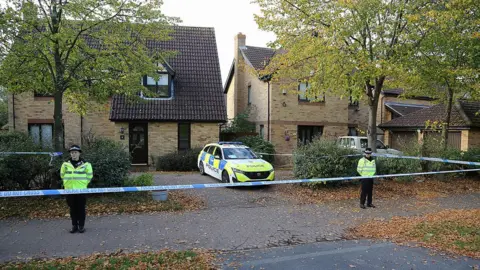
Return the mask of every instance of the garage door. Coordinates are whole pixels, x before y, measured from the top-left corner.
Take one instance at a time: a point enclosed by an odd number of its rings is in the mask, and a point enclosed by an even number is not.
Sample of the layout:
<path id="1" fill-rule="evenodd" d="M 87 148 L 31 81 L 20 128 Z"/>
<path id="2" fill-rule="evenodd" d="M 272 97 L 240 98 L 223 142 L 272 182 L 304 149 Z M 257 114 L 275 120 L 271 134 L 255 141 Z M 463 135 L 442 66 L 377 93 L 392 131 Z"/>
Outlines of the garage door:
<path id="1" fill-rule="evenodd" d="M 456 149 L 461 149 L 461 132 L 459 131 L 449 131 L 448 142 L 447 144 L 449 148 L 450 147 Z M 427 132 L 426 131 L 425 136 L 429 137 L 433 137 L 441 141 L 441 132 Z"/>
<path id="2" fill-rule="evenodd" d="M 407 146 L 417 142 L 417 138 L 416 133 L 412 131 L 413 132 L 392 132 L 391 135 L 391 143 L 390 147 L 398 150 L 402 150 Z"/>

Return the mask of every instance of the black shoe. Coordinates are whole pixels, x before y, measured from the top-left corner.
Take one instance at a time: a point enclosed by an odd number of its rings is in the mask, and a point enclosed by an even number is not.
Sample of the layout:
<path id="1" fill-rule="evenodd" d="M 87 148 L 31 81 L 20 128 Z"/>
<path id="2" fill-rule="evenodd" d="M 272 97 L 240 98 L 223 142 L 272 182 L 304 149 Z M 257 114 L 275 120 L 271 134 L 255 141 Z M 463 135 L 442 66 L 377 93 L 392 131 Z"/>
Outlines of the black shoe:
<path id="1" fill-rule="evenodd" d="M 68 232 L 73 233 L 74 233 L 78 231 L 78 227 L 76 226 L 72 226 L 71 230 Z"/>
<path id="2" fill-rule="evenodd" d="M 367 207 L 375 208 L 376 207 L 372 204 L 368 204 Z"/>
<path id="3" fill-rule="evenodd" d="M 85 231 L 84 226 L 79 226 L 78 230 L 80 233 L 84 233 Z"/>
<path id="4" fill-rule="evenodd" d="M 361 204 L 360 203 L 360 208 L 365 209 L 366 209 L 365 205 Z"/>

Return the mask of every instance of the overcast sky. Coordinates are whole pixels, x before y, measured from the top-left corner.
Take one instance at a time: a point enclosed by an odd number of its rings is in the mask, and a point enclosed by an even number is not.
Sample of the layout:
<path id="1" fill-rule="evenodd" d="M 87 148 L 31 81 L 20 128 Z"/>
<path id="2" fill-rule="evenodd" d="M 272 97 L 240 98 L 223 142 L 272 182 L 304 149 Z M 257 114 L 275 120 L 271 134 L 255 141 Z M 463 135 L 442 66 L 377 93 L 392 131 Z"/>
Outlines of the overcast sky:
<path id="1" fill-rule="evenodd" d="M 214 27 L 215 31 L 222 75 L 222 80 L 224 84 L 233 58 L 233 46 L 234 36 L 239 32 L 246 34 L 246 41 L 247 45 L 265 47 L 267 43 L 274 40 L 275 36 L 271 33 L 260 31 L 254 19 L 253 14 L 260 14 L 260 9 L 257 4 L 252 4 L 250 0 L 164 0 L 163 13 L 168 16 L 180 17 L 183 22 L 179 25 L 192 26 Z"/>

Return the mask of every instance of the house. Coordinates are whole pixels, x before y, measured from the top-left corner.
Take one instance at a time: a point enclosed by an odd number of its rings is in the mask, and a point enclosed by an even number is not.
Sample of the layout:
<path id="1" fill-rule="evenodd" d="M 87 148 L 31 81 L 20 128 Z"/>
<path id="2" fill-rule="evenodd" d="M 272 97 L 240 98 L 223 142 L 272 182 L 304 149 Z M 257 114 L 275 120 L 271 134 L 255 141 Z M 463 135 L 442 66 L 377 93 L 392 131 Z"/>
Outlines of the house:
<path id="1" fill-rule="evenodd" d="M 169 59 L 158 84 L 151 78 L 143 77 L 143 82 L 146 87 L 154 87 L 161 97 L 152 99 L 144 98 L 145 102 L 128 102 L 124 96 L 112 96 L 107 105 L 92 104 L 91 108 L 84 116 L 69 112 L 67 104 L 63 104 L 64 141 L 66 146 L 75 143 L 80 145 L 89 134 L 113 139 L 125 145 L 132 154 L 132 163 L 138 165 L 146 165 L 151 163 L 151 158 L 179 150 L 183 150 L 204 145 L 219 140 L 220 124 L 226 122 L 226 110 L 214 29 L 201 27 L 171 26 L 174 28 L 169 41 L 154 41 L 148 44 L 153 48 L 177 51 L 176 57 Z M 34 93 L 24 93 L 9 96 L 9 130 L 28 132 L 36 141 L 46 146 L 52 145 L 53 115 L 53 97 L 38 95 Z"/>
<path id="2" fill-rule="evenodd" d="M 385 131 L 386 144 L 388 144 L 393 148 L 400 148 L 411 141 L 417 141 L 429 136 L 440 136 L 440 128 L 438 124 L 443 122 L 446 109 L 446 105 L 442 104 L 438 104 L 431 107 L 418 110 L 401 117 L 395 118 L 378 126 Z M 480 147 L 480 102 L 464 100 L 457 100 L 452 107 L 451 118 L 451 122 L 449 126 L 449 132 L 448 145 L 461 150 L 467 150 L 473 147 Z M 437 124 L 427 126 L 428 122 Z"/>
<path id="3" fill-rule="evenodd" d="M 401 117 L 408 114 L 422 109 L 431 107 L 435 99 L 430 97 L 422 96 L 409 96 L 408 99 L 400 95 L 404 94 L 404 89 L 387 89 L 383 91 L 380 96 L 378 109 L 377 110 L 377 126 L 389 121 L 395 118 Z M 385 135 L 383 130 L 377 127 L 377 137 L 385 143 Z"/>
<path id="4" fill-rule="evenodd" d="M 227 104 L 227 115 L 230 120 L 248 109 L 250 113 L 250 119 L 256 126 L 256 131 L 263 137 L 274 144 L 277 153 L 291 154 L 299 143 L 304 144 L 309 142 L 316 136 L 324 136 L 332 138 L 347 135 L 360 135 L 367 130 L 368 120 L 368 106 L 365 101 L 356 102 L 351 99 L 342 99 L 337 96 L 327 94 L 313 102 L 306 97 L 305 92 L 308 87 L 307 83 L 299 83 L 297 89 L 286 89 L 280 81 L 272 81 L 269 76 L 259 77 L 259 72 L 267 66 L 270 59 L 280 52 L 273 49 L 246 45 L 246 36 L 240 32 L 234 38 L 234 58 L 224 86 L 225 97 Z M 400 99 L 401 90 L 392 90 L 392 92 L 386 91 L 381 96 L 381 105 L 378 110 L 377 122 L 381 123 L 389 120 L 396 115 L 390 114 L 386 102 L 390 105 L 394 102 L 405 104 L 420 104 L 411 108 L 421 109 L 423 105 L 429 105 L 430 100 L 417 99 L 411 100 Z M 281 164 L 290 161 L 287 157 L 280 156 L 275 160 Z M 384 132 L 380 130 L 380 136 Z M 406 113 L 406 109 L 401 112 Z"/>

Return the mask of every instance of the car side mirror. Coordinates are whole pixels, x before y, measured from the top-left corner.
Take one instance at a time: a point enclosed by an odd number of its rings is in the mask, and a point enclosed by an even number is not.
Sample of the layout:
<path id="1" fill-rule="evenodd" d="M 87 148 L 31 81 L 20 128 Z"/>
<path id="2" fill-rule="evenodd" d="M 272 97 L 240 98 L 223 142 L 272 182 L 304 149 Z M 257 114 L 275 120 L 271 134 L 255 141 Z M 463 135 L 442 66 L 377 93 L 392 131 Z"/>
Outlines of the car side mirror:
<path id="1" fill-rule="evenodd" d="M 385 149 L 388 149 L 390 147 L 387 145 L 385 145 Z"/>
<path id="2" fill-rule="evenodd" d="M 263 159 L 263 155 L 262 156 L 261 154 L 257 156 L 261 159 Z"/>

